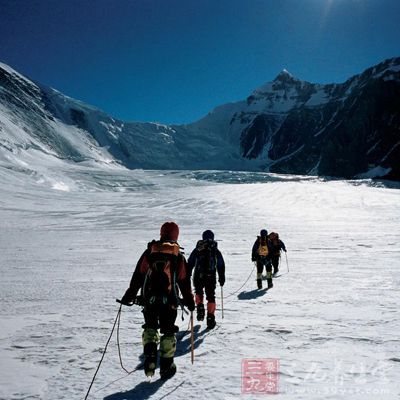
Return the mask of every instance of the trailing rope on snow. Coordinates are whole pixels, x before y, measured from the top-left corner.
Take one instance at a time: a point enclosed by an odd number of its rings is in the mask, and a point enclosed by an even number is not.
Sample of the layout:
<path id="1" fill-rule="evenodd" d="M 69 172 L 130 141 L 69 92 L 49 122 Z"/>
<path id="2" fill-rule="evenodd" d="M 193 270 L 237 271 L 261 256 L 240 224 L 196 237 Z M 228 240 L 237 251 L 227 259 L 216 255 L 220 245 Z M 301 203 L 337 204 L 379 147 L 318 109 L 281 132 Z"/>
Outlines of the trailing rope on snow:
<path id="1" fill-rule="evenodd" d="M 131 374 L 125 374 L 125 375 L 112 381 L 105 385 L 106 386 L 101 387 L 93 392 L 93 393 L 97 393 L 106 388 L 119 381 L 124 379 L 130 375 Z M 136 368 L 135 370 L 130 373 L 132 373 L 138 370 L 140 368 Z"/>
<path id="2" fill-rule="evenodd" d="M 127 370 L 123 364 L 120 346 L 120 325 L 122 309 L 122 304 L 121 304 L 109 338 L 103 353 L 102 359 L 101 359 L 95 374 L 92 380 L 91 384 L 85 397 L 85 400 L 87 399 L 92 386 L 96 377 L 98 371 L 102 362 L 109 343 L 113 333 L 116 325 L 117 325 L 117 343 L 120 366 L 127 374 L 114 380 L 94 391 L 96 393 L 106 388 L 119 381 L 124 379 L 141 368 L 142 364 L 138 366 L 131 371 Z M 191 319 L 189 319 L 189 323 L 187 331 L 190 331 Z M 182 338 L 178 339 L 179 342 Z M 138 304 L 137 302 L 132 304 Z"/>
<path id="3" fill-rule="evenodd" d="M 250 273 L 249 275 L 243 284 L 235 291 L 223 297 L 225 298 L 225 299 L 230 297 L 236 294 L 246 285 L 250 278 L 253 272 L 256 267 L 256 264 L 254 264 L 253 268 Z M 220 298 L 219 296 L 218 298 Z"/>
<path id="4" fill-rule="evenodd" d="M 94 375 L 87 392 L 85 398 L 85 400 L 87 400 L 88 397 L 91 389 L 96 377 L 102 362 L 106 353 L 107 349 L 108 346 L 114 331 L 116 325 L 120 315 L 122 306 L 121 304 L 117 313 L 117 316 L 115 320 L 109 337 L 106 344 L 101 358 Z"/>
<path id="5" fill-rule="evenodd" d="M 101 358 L 88 390 L 84 399 L 87 400 L 89 394 L 98 372 L 101 364 L 104 358 L 108 346 L 111 339 L 116 325 L 117 325 L 117 343 L 120 366 L 126 373 L 126 375 L 115 380 L 102 387 L 95 391 L 95 393 L 107 387 L 116 382 L 125 378 L 133 373 L 139 369 L 139 366 L 130 371 L 125 368 L 123 364 L 120 346 L 119 331 L 120 333 L 120 324 L 122 309 L 122 304 L 121 304 L 117 313 L 117 316 L 114 322 L 110 335 L 108 339 Z"/>
<path id="6" fill-rule="evenodd" d="M 121 316 L 121 309 L 122 305 L 121 304 L 118 316 L 117 329 L 117 343 L 119 358 L 120 364 L 122 369 L 129 375 L 136 371 L 138 369 L 136 368 L 131 371 L 128 371 L 124 366 L 122 360 L 121 352 L 120 347 L 119 333 Z"/>

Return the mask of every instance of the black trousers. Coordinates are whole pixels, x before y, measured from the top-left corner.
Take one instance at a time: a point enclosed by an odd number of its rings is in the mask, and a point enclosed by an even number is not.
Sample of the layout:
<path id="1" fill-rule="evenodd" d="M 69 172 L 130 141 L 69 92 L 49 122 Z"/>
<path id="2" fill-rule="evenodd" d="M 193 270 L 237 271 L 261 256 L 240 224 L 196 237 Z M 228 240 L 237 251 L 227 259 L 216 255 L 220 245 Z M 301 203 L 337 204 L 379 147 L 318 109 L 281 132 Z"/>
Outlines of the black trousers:
<path id="1" fill-rule="evenodd" d="M 272 267 L 271 260 L 267 258 L 259 258 L 257 261 L 257 272 L 258 274 L 262 274 L 265 266 L 265 268 L 268 276 L 268 273 L 272 273 Z"/>
<path id="2" fill-rule="evenodd" d="M 175 322 L 177 315 L 177 310 L 174 305 L 166 304 L 146 304 L 143 310 L 143 312 L 145 323 L 143 326 L 144 329 L 148 328 L 155 329 L 160 329 L 161 334 L 173 334 L 179 331 L 179 327 L 175 326 Z"/>
<path id="3" fill-rule="evenodd" d="M 274 270 L 275 273 L 278 270 L 280 258 L 280 255 L 273 255 L 271 258 L 272 263 Z"/>
<path id="4" fill-rule="evenodd" d="M 194 282 L 193 280 L 196 295 L 203 296 L 203 290 L 205 291 L 206 297 L 207 302 L 211 303 L 215 303 L 216 278 L 215 274 L 211 274 L 211 275 L 194 276 Z"/>

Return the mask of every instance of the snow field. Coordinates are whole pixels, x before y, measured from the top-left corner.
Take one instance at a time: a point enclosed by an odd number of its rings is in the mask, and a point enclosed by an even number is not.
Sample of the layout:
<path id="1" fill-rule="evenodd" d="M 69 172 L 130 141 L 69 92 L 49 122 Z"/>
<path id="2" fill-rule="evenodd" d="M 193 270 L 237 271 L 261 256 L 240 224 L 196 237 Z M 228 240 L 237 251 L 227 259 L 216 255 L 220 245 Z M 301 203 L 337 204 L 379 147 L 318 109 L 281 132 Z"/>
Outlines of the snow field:
<path id="1" fill-rule="evenodd" d="M 205 228 L 214 231 L 227 265 L 223 321 L 218 300 L 216 331 L 205 331 L 205 323 L 195 325 L 195 364 L 190 364 L 190 338 L 187 332 L 188 318 L 182 321 L 180 312 L 176 322 L 180 327 L 176 361 L 179 370 L 174 378 L 164 383 L 158 380 L 147 383 L 142 370 L 128 376 L 120 369 L 115 338 L 111 343 L 89 398 L 113 400 L 132 399 L 185 399 L 195 397 L 210 399 L 257 398 L 261 395 L 242 395 L 241 363 L 243 358 L 280 359 L 278 399 L 359 399 L 371 398 L 395 399 L 398 393 L 400 349 L 399 330 L 399 190 L 338 181 L 328 182 L 298 177 L 265 179 L 265 174 L 240 174 L 241 181 L 264 183 L 230 184 L 226 173 L 161 172 L 87 169 L 75 167 L 52 170 L 54 180 L 68 185 L 69 191 L 58 190 L 47 180 L 38 183 L 36 178 L 9 170 L 0 172 L 1 191 L 0 204 L 1 315 L 0 342 L 1 362 L 0 399 L 83 399 L 95 370 L 118 310 L 115 298 L 122 296 L 129 283 L 135 263 L 149 241 L 157 236 L 163 221 L 174 220 L 181 226 L 180 242 L 188 256 Z M 288 249 L 290 272 L 275 280 L 273 289 L 265 293 L 256 290 L 255 271 L 244 287 L 237 293 L 253 268 L 250 258 L 251 247 L 260 228 L 279 232 Z M 139 307 L 123 308 L 121 324 L 122 356 L 128 370 L 140 365 L 142 316 Z M 281 271 L 286 272 L 286 263 L 283 257 Z"/>

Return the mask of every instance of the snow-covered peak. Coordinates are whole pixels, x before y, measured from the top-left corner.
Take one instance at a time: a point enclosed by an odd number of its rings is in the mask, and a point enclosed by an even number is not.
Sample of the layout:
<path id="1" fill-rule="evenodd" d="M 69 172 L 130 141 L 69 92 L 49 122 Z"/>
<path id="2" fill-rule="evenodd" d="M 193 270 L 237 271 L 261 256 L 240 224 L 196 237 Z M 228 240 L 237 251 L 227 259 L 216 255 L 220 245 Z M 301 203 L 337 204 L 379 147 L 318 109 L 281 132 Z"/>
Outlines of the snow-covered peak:
<path id="1" fill-rule="evenodd" d="M 277 81 L 284 81 L 297 80 L 290 72 L 285 69 L 284 69 L 275 77 L 274 82 Z"/>
<path id="2" fill-rule="evenodd" d="M 283 69 L 275 78 L 272 82 L 267 82 L 261 86 L 254 90 L 253 94 L 257 94 L 270 92 L 282 89 L 282 84 L 286 87 L 296 85 L 296 86 L 300 85 L 302 81 L 298 79 L 285 69 Z"/>

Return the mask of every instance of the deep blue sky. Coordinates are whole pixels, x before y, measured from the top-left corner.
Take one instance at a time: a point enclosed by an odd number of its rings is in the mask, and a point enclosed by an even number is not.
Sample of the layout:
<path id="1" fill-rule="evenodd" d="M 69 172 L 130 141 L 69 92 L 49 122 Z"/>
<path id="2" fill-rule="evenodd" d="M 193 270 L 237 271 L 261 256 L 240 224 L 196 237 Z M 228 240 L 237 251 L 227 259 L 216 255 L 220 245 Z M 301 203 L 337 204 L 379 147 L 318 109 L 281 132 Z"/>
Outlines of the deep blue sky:
<path id="1" fill-rule="evenodd" d="M 258 86 L 273 79 L 284 67 L 299 78 L 313 82 L 341 82 L 384 59 L 400 55 L 400 0 L 133 0 L 0 0 L 0 61 L 4 62 L 37 81 L 51 86 L 70 96 L 99 107 L 115 117 L 127 120 L 150 121 L 181 123 L 196 120 L 218 105 L 245 98 Z"/>

